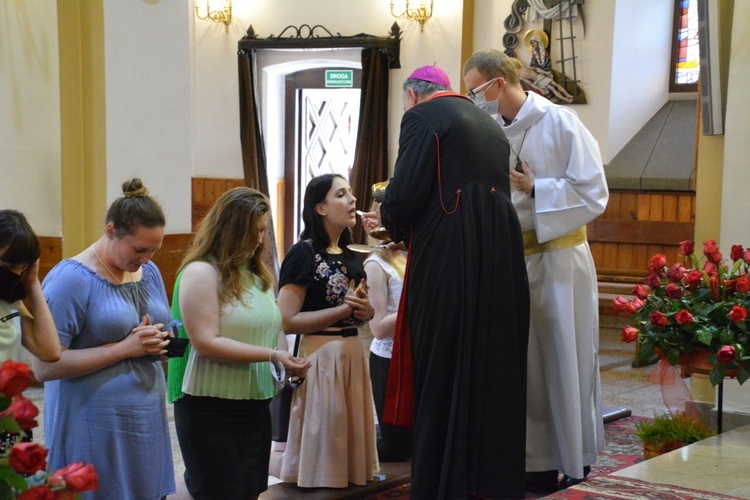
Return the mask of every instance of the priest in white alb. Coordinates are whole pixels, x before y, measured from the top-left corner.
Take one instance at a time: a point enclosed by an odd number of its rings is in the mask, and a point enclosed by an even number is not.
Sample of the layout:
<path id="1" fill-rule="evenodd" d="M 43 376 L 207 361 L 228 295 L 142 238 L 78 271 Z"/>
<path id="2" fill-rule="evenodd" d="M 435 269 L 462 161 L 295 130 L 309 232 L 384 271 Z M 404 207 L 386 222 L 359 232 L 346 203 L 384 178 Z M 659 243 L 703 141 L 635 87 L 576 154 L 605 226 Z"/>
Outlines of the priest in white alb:
<path id="1" fill-rule="evenodd" d="M 549 491 L 570 486 L 585 479 L 604 444 L 604 438 L 600 391 L 598 347 L 599 329 L 597 280 L 593 258 L 586 237 L 586 225 L 605 211 L 609 195 L 599 148 L 595 139 L 570 108 L 554 104 L 540 95 L 524 92 L 512 60 L 500 51 L 488 49 L 476 53 L 464 64 L 463 77 L 470 97 L 497 120 L 510 142 L 512 199 L 524 232 L 525 257 L 530 287 L 531 313 L 528 358 L 526 471 L 527 489 Z M 564 474 L 558 484 L 558 470 Z"/>

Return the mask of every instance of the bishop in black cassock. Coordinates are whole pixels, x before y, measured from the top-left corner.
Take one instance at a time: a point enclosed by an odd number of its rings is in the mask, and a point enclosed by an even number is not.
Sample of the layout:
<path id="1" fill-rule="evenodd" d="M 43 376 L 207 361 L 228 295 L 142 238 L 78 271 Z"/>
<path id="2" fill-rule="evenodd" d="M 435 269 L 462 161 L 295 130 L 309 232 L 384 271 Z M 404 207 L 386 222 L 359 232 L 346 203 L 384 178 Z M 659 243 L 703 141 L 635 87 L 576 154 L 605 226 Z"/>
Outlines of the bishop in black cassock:
<path id="1" fill-rule="evenodd" d="M 415 436 L 412 464 L 411 495 L 413 499 L 524 498 L 526 382 L 529 311 L 529 296 L 520 224 L 510 199 L 508 142 L 499 126 L 469 99 L 450 90 L 448 78 L 440 68 L 429 66 L 417 69 L 404 84 L 404 108 L 397 161 L 380 210 L 381 219 L 395 241 L 405 241 L 410 249 L 389 383 L 386 421 L 408 425 L 413 417 Z"/>

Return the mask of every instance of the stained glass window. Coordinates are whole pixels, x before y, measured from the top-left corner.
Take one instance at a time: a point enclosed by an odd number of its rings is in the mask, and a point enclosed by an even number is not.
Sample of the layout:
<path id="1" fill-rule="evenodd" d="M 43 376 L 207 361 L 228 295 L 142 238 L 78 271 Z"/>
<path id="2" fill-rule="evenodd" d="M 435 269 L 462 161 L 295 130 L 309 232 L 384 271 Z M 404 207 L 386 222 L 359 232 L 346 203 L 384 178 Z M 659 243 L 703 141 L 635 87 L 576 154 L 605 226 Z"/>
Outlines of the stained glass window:
<path id="1" fill-rule="evenodd" d="M 672 82 L 669 90 L 676 91 L 694 91 L 698 81 L 700 68 L 699 57 L 699 41 L 697 0 L 676 0 L 676 6 L 674 32 L 672 65 L 673 71 Z"/>

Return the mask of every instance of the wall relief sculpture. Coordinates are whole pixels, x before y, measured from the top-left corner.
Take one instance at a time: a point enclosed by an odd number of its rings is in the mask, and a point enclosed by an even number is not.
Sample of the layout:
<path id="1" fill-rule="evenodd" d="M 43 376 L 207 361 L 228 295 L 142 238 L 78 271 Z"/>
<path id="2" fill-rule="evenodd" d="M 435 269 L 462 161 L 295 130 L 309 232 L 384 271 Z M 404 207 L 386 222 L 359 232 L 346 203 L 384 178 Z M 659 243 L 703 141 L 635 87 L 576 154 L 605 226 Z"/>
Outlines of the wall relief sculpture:
<path id="1" fill-rule="evenodd" d="M 583 7 L 585 0 L 515 0 L 511 7 L 511 14 L 502 22 L 506 32 L 503 37 L 504 52 L 509 56 L 515 58 L 522 86 L 525 90 L 535 92 L 558 104 L 586 104 L 586 97 L 579 84 L 577 65 L 576 45 L 577 39 L 574 28 L 579 21 L 585 36 L 585 21 Z M 521 35 L 528 24 L 537 23 L 538 18 L 542 19 L 543 29 L 529 28 Z M 516 51 L 520 42 L 527 50 L 520 58 Z"/>

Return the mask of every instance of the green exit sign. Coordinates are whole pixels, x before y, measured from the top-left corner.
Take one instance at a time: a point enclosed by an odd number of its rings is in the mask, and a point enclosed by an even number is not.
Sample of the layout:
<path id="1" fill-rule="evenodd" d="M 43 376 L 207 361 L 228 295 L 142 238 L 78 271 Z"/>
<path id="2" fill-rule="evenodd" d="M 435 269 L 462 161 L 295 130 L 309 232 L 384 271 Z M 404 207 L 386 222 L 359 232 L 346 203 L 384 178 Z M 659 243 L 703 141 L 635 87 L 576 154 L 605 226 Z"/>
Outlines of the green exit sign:
<path id="1" fill-rule="evenodd" d="M 325 70 L 325 87 L 353 87 L 353 70 Z"/>

